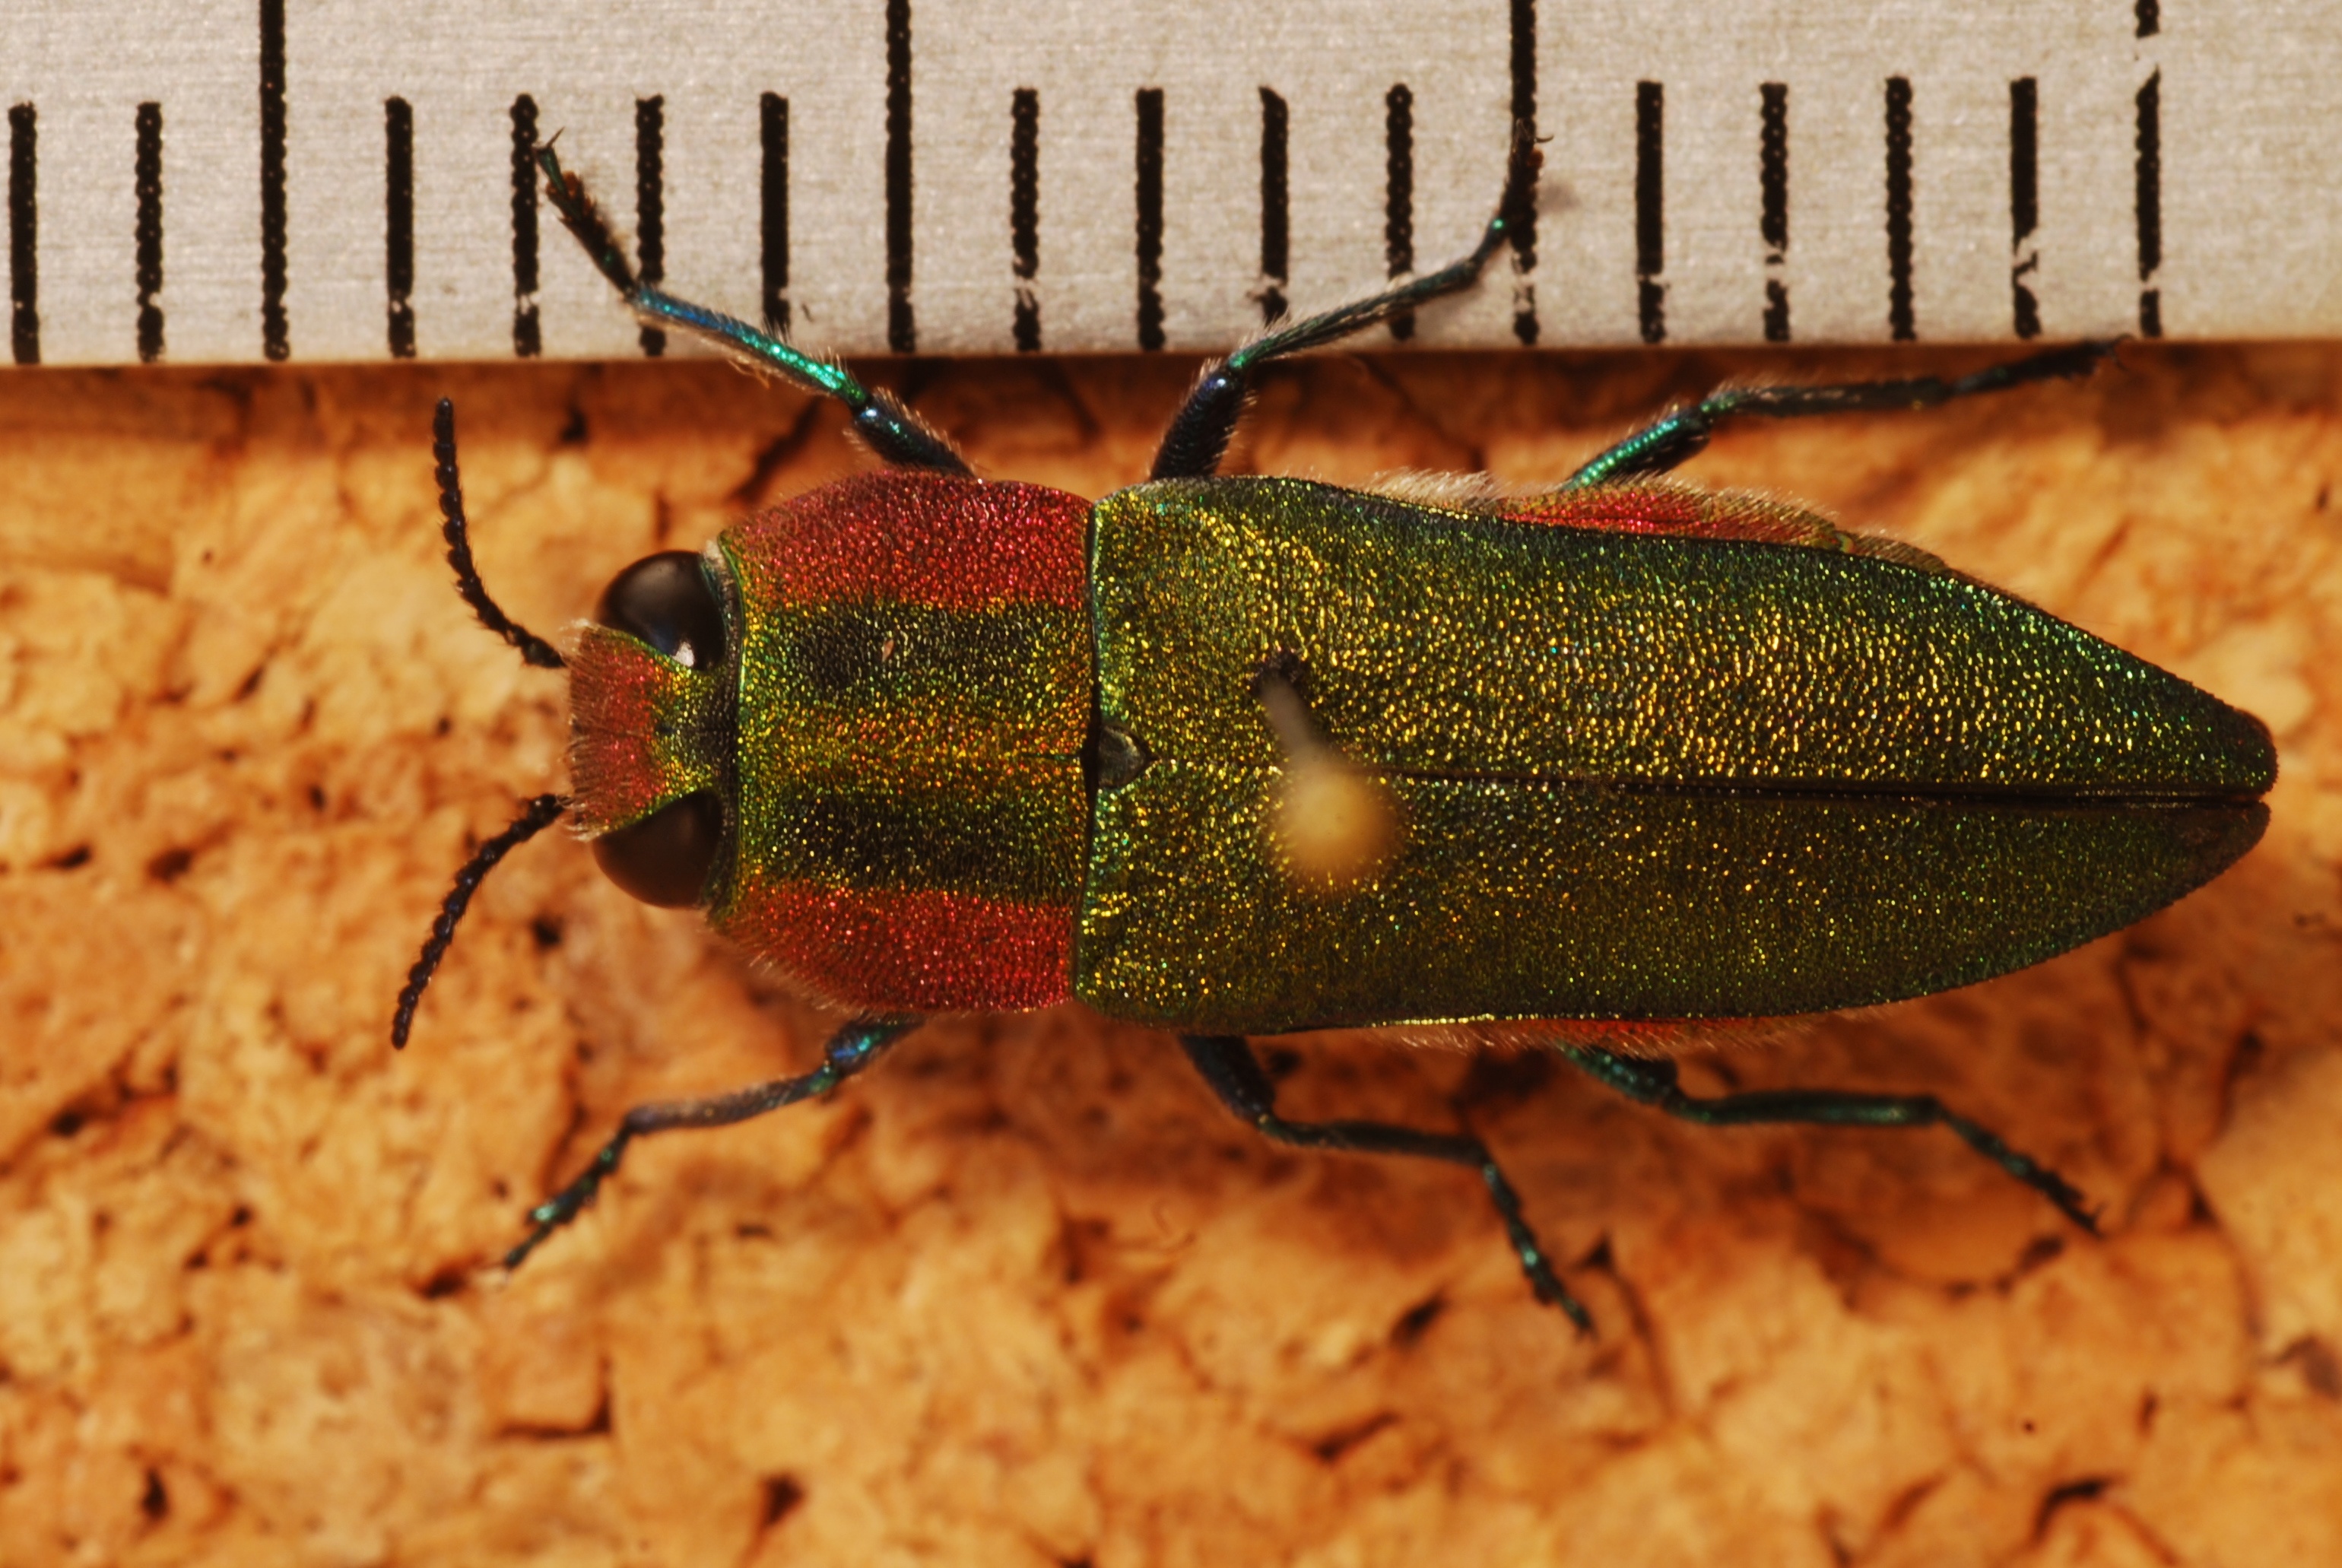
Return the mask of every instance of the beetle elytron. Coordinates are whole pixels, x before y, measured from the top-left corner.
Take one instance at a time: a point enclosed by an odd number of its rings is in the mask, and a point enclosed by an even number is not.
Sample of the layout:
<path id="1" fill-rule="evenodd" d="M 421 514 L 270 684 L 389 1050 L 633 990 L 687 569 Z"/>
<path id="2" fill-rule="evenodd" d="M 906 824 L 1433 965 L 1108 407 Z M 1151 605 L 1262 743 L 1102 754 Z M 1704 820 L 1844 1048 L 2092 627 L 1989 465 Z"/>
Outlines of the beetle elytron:
<path id="1" fill-rule="evenodd" d="M 470 564 L 448 404 L 439 405 L 436 454 L 448 550 L 465 599 L 532 663 L 570 671 L 574 795 L 541 797 L 465 866 L 398 1003 L 398 1044 L 478 880 L 511 848 L 566 814 L 619 885 L 654 904 L 701 906 L 715 928 L 851 1014 L 812 1073 L 703 1100 L 639 1106 L 505 1260 L 515 1265 L 590 1202 L 633 1138 L 674 1127 L 725 1125 L 823 1092 L 865 1068 L 925 1014 L 1084 1004 L 1175 1033 L 1216 1095 L 1266 1134 L 1292 1144 L 1450 1160 L 1480 1172 L 1536 1294 L 1588 1327 L 1481 1141 L 1366 1122 L 1286 1122 L 1247 1037 L 1317 1027 L 1542 1021 L 1566 1058 L 1633 1098 L 1696 1122 L 1946 1126 L 2087 1228 L 2093 1218 L 2065 1180 L 1930 1098 L 1784 1090 L 1693 1099 L 1666 1054 L 1706 1021 L 1811 1014 L 1924 994 L 2022 967 L 2137 920 L 2215 876 L 2258 839 L 2277 764 L 2266 728 L 2190 684 L 1908 547 L 1847 533 L 1799 507 L 1664 481 L 1726 420 L 1919 406 L 2088 371 L 2104 345 L 2066 347 L 1963 378 L 1725 391 L 1657 421 L 1536 495 L 1418 483 L 1378 492 L 1216 474 L 1257 368 L 1467 286 L 1507 237 L 1531 190 L 1536 150 L 1517 137 L 1501 207 L 1468 256 L 1370 298 L 1267 333 L 1206 371 L 1168 428 L 1147 482 L 1099 501 L 973 476 L 946 442 L 896 401 L 768 334 L 646 286 L 550 148 L 539 159 L 564 221 L 644 321 L 693 332 L 845 406 L 886 468 L 805 494 L 726 531 L 704 554 L 658 554 L 621 573 L 566 658 L 498 611 Z"/>

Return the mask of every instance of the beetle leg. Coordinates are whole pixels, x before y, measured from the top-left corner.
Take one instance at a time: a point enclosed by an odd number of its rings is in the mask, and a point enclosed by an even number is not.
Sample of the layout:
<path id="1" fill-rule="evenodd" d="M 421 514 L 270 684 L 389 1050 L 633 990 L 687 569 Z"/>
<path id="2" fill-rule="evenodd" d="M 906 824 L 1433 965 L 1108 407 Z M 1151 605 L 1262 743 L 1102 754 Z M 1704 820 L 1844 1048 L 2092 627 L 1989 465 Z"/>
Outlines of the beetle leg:
<path id="1" fill-rule="evenodd" d="M 616 1172 L 626 1146 L 636 1138 L 675 1128 L 714 1128 L 736 1124 L 826 1092 L 865 1069 L 896 1040 L 916 1026 L 920 1019 L 856 1019 L 839 1029 L 825 1045 L 823 1064 L 813 1072 L 703 1098 L 646 1104 L 631 1108 L 586 1171 L 559 1193 L 528 1212 L 533 1232 L 503 1257 L 505 1268 L 516 1268 L 545 1241 L 592 1203 L 601 1184 Z"/>
<path id="2" fill-rule="evenodd" d="M 1580 488 L 1666 473 L 1702 451 L 1717 427 L 1731 420 L 1753 416 L 1787 418 L 1854 412 L 1883 412 L 1935 407 L 1956 399 L 2049 380 L 2087 376 L 2116 348 L 2112 342 L 2094 341 L 2067 345 L 1950 380 L 1932 376 L 1815 386 L 1766 386 L 1721 389 L 1689 407 L 1669 414 L 1596 455 L 1565 481 L 1562 489 Z"/>
<path id="3" fill-rule="evenodd" d="M 577 177 L 565 173 L 552 146 L 539 147 L 537 163 L 548 180 L 548 196 L 564 223 L 630 307 L 648 325 L 677 328 L 716 344 L 755 368 L 775 372 L 799 387 L 836 400 L 850 409 L 854 429 L 886 463 L 965 475 L 971 472 L 949 442 L 889 394 L 864 387 L 844 366 L 798 350 L 782 336 L 712 309 L 683 301 L 642 282 Z"/>
<path id="4" fill-rule="evenodd" d="M 1188 1057 L 1224 1105 L 1266 1137 L 1296 1146 L 1435 1159 L 1472 1168 L 1481 1175 L 1536 1297 L 1567 1314 L 1582 1333 L 1592 1333 L 1591 1314 L 1566 1289 L 1555 1273 L 1546 1248 L 1524 1217 L 1519 1197 L 1483 1142 L 1468 1134 L 1439 1134 L 1369 1121 L 1292 1122 L 1276 1115 L 1274 1107 L 1276 1087 L 1242 1036 L 1182 1034 L 1179 1040 Z"/>
<path id="5" fill-rule="evenodd" d="M 1837 1091 L 1782 1089 L 1739 1093 L 1702 1100 L 1682 1093 L 1675 1062 L 1623 1056 L 1594 1047 L 1563 1045 L 1557 1049 L 1576 1065 L 1622 1094 L 1683 1120 L 1707 1126 L 1794 1123 L 1837 1126 L 1912 1127 L 1942 1124 L 2012 1176 L 2041 1194 L 2077 1225 L 2096 1235 L 2097 1221 L 2079 1191 L 2048 1167 L 2015 1150 L 1990 1131 L 1951 1112 L 1932 1095 L 1880 1095 Z"/>
<path id="6" fill-rule="evenodd" d="M 1263 364 L 1337 341 L 1473 283 L 1495 253 L 1509 241 L 1525 205 L 1533 200 L 1534 176 L 1540 161 L 1531 126 L 1516 125 L 1501 202 L 1474 251 L 1445 267 L 1316 316 L 1267 330 L 1202 373 L 1162 439 L 1149 476 L 1154 479 L 1207 476 L 1216 473 L 1249 396 L 1252 373 Z"/>

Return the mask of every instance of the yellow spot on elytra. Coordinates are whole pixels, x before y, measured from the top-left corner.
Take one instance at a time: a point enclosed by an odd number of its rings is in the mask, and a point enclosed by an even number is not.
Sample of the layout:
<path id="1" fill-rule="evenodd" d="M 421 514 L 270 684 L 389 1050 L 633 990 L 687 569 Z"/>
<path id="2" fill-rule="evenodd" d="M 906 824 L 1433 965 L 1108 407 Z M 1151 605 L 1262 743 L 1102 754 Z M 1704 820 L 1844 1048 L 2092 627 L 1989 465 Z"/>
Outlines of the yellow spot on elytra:
<path id="1" fill-rule="evenodd" d="M 1316 749 L 1289 760 L 1278 784 L 1269 822 L 1270 837 L 1283 864 L 1300 884 L 1313 891 L 1330 894 L 1346 892 L 1371 878 L 1386 864 L 1398 845 L 1400 823 L 1396 804 L 1386 784 L 1357 769 L 1331 749 Z"/>

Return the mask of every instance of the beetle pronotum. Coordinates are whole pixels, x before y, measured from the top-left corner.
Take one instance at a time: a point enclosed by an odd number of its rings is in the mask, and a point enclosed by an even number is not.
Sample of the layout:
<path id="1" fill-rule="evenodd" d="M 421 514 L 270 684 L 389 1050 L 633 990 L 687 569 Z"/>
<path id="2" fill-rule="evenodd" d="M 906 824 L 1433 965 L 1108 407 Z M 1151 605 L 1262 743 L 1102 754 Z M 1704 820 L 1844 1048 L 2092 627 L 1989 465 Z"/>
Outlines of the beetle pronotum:
<path id="1" fill-rule="evenodd" d="M 643 284 L 575 179 L 539 154 L 555 208 L 631 308 L 842 404 L 886 469 L 816 490 L 728 530 L 703 554 L 661 553 L 621 572 L 566 656 L 502 614 L 471 564 L 447 403 L 435 432 L 445 532 L 461 594 L 529 663 L 570 672 L 573 795 L 539 797 L 462 869 L 398 1002 L 398 1044 L 479 879 L 515 845 L 569 815 L 621 887 L 653 904 L 703 907 L 714 927 L 849 1014 L 813 1072 L 704 1099 L 640 1105 L 505 1258 L 514 1266 L 589 1203 L 635 1137 L 741 1121 L 833 1088 L 932 1014 L 1032 1009 L 1068 1000 L 1173 1032 L 1216 1094 L 1264 1134 L 1293 1144 L 1447 1160 L 1479 1172 L 1536 1295 L 1589 1327 L 1487 1148 L 1470 1134 L 1281 1118 L 1251 1037 L 1327 1026 L 1503 1024 L 1635 1099 L 1695 1123 L 1946 1127 L 2087 1229 L 2094 1219 L 2072 1184 L 1930 1096 L 1786 1090 L 1691 1097 L 1668 1054 L 1721 1023 L 1865 1006 L 1974 983 L 2135 922 L 2217 875 L 2260 836 L 2276 761 L 2265 727 L 2188 684 L 1906 545 L 1846 532 L 1799 506 L 1664 480 L 1727 420 L 1917 407 L 2088 372 L 2106 346 L 2070 345 L 1961 378 L 1726 390 L 1658 420 L 1535 494 L 1416 477 L 1373 491 L 1216 474 L 1258 368 L 1469 286 L 1512 231 L 1537 155 L 1525 135 L 1512 150 L 1505 198 L 1474 251 L 1445 268 L 1261 335 L 1204 372 L 1169 426 L 1147 482 L 1098 501 L 975 476 L 947 442 L 896 401 L 776 336 Z"/>

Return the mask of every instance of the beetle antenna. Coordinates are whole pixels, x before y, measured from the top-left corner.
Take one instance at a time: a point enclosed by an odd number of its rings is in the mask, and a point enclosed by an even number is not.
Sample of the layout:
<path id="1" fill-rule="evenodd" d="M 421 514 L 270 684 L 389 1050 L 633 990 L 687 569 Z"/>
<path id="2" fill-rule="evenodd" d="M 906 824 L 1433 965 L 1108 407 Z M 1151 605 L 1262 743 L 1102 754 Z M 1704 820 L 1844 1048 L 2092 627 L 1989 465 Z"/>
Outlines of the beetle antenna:
<path id="1" fill-rule="evenodd" d="M 396 1003 L 392 1031 L 393 1047 L 402 1049 L 408 1040 L 420 1000 L 452 944 L 453 936 L 474 894 L 486 875 L 506 854 L 555 822 L 568 810 L 570 802 L 559 795 L 549 794 L 534 798 L 505 830 L 483 843 L 456 874 Z"/>
<path id="2" fill-rule="evenodd" d="M 476 568 L 470 549 L 458 470 L 452 401 L 442 397 L 435 409 L 434 423 L 435 473 L 448 561 L 455 572 L 457 590 L 483 624 L 515 648 L 527 664 L 540 668 L 559 669 L 566 665 L 562 654 L 552 645 L 510 618 L 488 594 Z"/>

